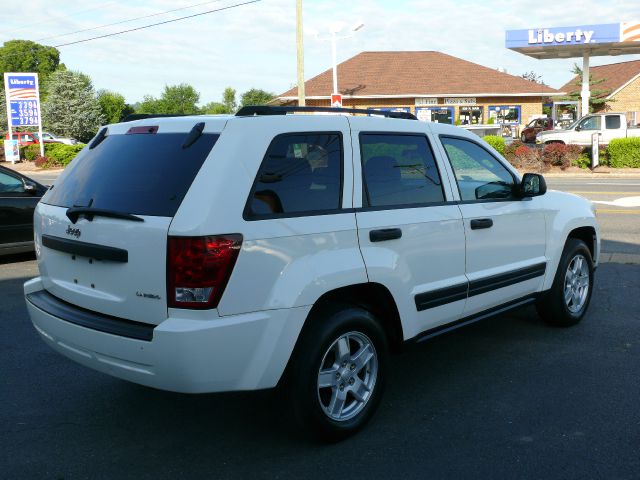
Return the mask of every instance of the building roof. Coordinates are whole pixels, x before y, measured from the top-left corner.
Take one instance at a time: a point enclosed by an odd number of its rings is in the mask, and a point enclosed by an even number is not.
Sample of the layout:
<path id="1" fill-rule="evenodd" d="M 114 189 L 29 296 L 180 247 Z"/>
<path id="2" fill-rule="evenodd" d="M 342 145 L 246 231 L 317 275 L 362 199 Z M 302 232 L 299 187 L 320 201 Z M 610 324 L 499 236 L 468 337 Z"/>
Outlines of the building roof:
<path id="1" fill-rule="evenodd" d="M 603 82 L 589 87 L 593 90 L 605 90 L 608 97 L 612 96 L 623 87 L 640 75 L 640 60 L 636 60 L 600 66 L 593 66 L 589 68 L 589 71 L 592 81 L 603 80 Z M 581 89 L 581 76 L 576 76 L 559 89 L 568 93 L 579 93 Z"/>
<path id="2" fill-rule="evenodd" d="M 375 51 L 361 53 L 337 65 L 338 89 L 343 95 L 357 98 L 455 96 L 508 96 L 561 95 L 560 91 L 528 80 L 436 51 Z M 328 69 L 315 77 L 305 82 L 305 97 L 328 98 L 332 91 L 332 69 Z M 297 95 L 297 86 L 278 96 L 283 100 L 288 97 L 294 99 Z"/>

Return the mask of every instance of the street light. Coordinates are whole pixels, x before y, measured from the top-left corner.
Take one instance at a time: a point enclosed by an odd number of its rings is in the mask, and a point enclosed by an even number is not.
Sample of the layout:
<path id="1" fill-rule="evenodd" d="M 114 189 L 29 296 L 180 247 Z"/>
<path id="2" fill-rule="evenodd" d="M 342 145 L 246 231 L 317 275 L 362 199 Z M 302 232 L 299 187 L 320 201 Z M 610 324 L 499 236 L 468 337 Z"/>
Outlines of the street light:
<path id="1" fill-rule="evenodd" d="M 331 40 L 332 48 L 333 77 L 333 93 L 338 95 L 337 76 L 337 62 L 336 47 L 337 39 L 343 39 L 352 37 L 354 33 L 363 28 L 365 23 L 358 22 L 350 29 L 350 33 L 346 35 L 340 36 L 336 35 L 343 29 L 343 23 L 336 23 L 332 25 L 331 30 L 331 38 L 321 38 L 316 35 L 316 38 L 320 40 Z"/>

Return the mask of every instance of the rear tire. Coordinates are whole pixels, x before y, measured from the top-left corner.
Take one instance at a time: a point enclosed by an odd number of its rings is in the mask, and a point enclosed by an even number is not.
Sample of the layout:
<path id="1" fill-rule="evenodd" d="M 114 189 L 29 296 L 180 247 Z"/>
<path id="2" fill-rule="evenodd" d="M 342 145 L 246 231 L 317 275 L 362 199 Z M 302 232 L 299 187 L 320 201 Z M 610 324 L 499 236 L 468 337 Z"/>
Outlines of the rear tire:
<path id="1" fill-rule="evenodd" d="M 375 317 L 368 310 L 348 305 L 336 306 L 324 309 L 315 315 L 296 348 L 290 367 L 288 385 L 293 412 L 300 426 L 315 437 L 324 441 L 333 442 L 343 439 L 357 432 L 370 420 L 379 405 L 385 385 L 385 374 L 388 358 L 388 345 L 384 330 Z"/>
<path id="2" fill-rule="evenodd" d="M 577 324 L 584 316 L 588 308 L 593 289 L 593 281 L 594 277 L 593 262 L 590 251 L 586 244 L 581 239 L 569 238 L 565 246 L 551 289 L 544 294 L 536 303 L 536 307 L 539 314 L 548 324 L 561 327 L 567 327 Z"/>

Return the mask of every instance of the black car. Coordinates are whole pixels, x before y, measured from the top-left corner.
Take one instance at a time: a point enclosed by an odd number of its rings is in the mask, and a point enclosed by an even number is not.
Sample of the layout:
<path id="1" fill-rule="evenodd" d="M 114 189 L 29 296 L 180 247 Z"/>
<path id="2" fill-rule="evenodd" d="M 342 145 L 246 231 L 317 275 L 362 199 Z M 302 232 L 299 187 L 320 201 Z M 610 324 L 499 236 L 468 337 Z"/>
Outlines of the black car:
<path id="1" fill-rule="evenodd" d="M 33 219 L 34 209 L 48 188 L 35 181 L 10 169 L 0 166 L 0 255 L 30 251 L 34 249 Z"/>

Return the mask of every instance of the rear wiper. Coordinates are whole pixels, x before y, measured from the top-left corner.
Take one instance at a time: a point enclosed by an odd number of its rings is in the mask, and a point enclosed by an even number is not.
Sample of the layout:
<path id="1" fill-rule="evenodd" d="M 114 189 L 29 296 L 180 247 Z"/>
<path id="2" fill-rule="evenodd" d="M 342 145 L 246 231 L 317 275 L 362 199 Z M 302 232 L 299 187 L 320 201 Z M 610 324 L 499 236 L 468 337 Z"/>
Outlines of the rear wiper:
<path id="1" fill-rule="evenodd" d="M 67 210 L 66 215 L 74 225 L 80 216 L 83 214 L 88 221 L 92 221 L 94 216 L 99 216 L 103 217 L 121 219 L 142 222 L 145 220 L 141 217 L 126 213 L 111 210 L 90 208 L 91 207 L 72 207 Z"/>

